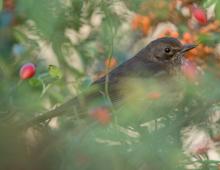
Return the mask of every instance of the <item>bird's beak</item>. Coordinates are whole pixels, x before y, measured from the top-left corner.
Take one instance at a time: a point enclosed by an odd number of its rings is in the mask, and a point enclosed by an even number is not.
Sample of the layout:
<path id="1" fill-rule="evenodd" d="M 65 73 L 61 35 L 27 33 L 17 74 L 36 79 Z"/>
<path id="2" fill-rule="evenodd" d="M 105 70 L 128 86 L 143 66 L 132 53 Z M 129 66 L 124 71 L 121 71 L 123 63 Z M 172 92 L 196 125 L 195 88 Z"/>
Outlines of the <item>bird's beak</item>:
<path id="1" fill-rule="evenodd" d="M 182 53 L 184 53 L 190 50 L 195 48 L 196 47 L 198 46 L 194 44 L 187 44 L 183 45 L 183 46 L 181 50 Z"/>

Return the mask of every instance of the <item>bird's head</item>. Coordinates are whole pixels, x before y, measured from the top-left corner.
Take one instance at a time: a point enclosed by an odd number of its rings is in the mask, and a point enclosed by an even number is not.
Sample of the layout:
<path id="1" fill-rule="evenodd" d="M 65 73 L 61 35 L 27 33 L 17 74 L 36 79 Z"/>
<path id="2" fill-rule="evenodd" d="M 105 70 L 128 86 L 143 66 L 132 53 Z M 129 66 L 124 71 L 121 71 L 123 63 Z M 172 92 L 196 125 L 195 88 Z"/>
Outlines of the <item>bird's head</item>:
<path id="1" fill-rule="evenodd" d="M 196 45 L 192 44 L 187 44 L 183 45 L 178 39 L 169 37 L 163 37 L 165 38 L 160 38 L 153 41 L 148 45 L 146 49 L 150 52 L 151 55 L 149 56 L 155 61 L 157 61 L 162 63 L 166 63 L 179 66 L 182 62 L 184 54 L 188 51 L 196 47 Z"/>

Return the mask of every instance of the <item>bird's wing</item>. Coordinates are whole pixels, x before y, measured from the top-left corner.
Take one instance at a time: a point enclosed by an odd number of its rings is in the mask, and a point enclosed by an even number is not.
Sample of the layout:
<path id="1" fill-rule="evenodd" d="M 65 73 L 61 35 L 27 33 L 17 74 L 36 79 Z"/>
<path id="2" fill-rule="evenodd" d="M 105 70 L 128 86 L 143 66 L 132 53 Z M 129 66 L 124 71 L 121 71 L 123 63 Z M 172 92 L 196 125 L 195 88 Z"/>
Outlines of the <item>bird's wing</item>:
<path id="1" fill-rule="evenodd" d="M 120 101 L 121 98 L 120 91 L 125 87 L 121 86 L 126 84 L 122 82 L 126 79 L 145 79 L 151 77 L 164 77 L 167 73 L 165 65 L 162 64 L 157 62 L 149 61 L 138 60 L 135 57 L 120 65 L 109 73 L 108 76 L 108 84 L 109 92 L 112 102 L 116 102 Z M 98 85 L 101 91 L 102 91 L 102 89 L 104 94 L 105 84 L 107 80 L 105 75 L 103 77 L 97 80 L 92 84 L 94 85 Z"/>
<path id="2" fill-rule="evenodd" d="M 149 76 L 153 76 L 158 75 L 158 74 L 167 72 L 166 69 L 166 65 L 162 64 L 158 62 L 148 61 L 139 60 L 135 57 L 134 57 L 132 58 L 126 62 L 120 65 L 116 68 L 112 70 L 112 71 L 108 73 L 109 80 L 108 81 L 109 84 L 113 84 L 117 83 L 122 79 L 126 77 L 146 78 L 148 78 Z M 99 85 L 103 85 L 105 83 L 106 79 L 106 75 L 95 81 L 94 82 L 93 84 Z"/>
<path id="3" fill-rule="evenodd" d="M 167 73 L 166 68 L 162 65 L 158 63 L 150 61 L 146 62 L 147 61 L 138 60 L 134 57 L 116 68 L 109 73 L 109 91 L 112 102 L 116 103 L 120 103 L 122 97 L 120 92 L 120 88 L 124 88 L 123 86 L 119 87 L 117 86 L 120 86 L 120 81 L 123 81 L 124 78 L 140 78 L 140 79 L 152 77 L 158 77 L 158 75 L 164 77 L 163 75 Z M 92 108 L 95 101 L 95 104 L 97 99 L 102 101 L 103 99 L 104 87 L 106 79 L 106 75 L 93 83 L 92 87 L 98 86 L 98 89 L 100 88 L 100 90 L 96 90 L 95 91 L 88 94 L 82 94 L 71 99 L 65 103 L 44 115 L 38 117 L 31 121 L 30 122 L 31 124 L 44 120 L 50 119 L 53 117 L 65 114 L 76 115 L 80 117 L 86 116 L 90 108 Z M 121 106 L 125 104 L 121 103 Z M 98 106 L 102 106 L 99 103 Z"/>

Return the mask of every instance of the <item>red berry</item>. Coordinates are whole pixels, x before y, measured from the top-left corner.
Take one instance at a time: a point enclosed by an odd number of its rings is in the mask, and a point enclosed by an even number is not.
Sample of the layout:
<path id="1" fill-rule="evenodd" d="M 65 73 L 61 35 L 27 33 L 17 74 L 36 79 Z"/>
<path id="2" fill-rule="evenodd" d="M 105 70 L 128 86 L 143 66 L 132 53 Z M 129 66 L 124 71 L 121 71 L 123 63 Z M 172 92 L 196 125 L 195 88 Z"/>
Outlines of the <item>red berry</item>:
<path id="1" fill-rule="evenodd" d="M 205 25 L 203 24 L 207 24 L 207 17 L 206 12 L 202 9 L 198 7 L 193 6 L 192 9 L 192 14 L 197 21 L 199 23 Z"/>
<path id="2" fill-rule="evenodd" d="M 95 118 L 97 121 L 103 125 L 106 125 L 111 122 L 110 110 L 109 112 L 108 108 L 104 107 L 98 107 L 100 108 L 96 108 L 90 112 L 91 116 Z"/>
<path id="3" fill-rule="evenodd" d="M 34 76 L 36 72 L 36 68 L 34 64 L 30 63 L 26 63 L 28 64 L 24 64 L 20 69 L 20 73 L 19 71 L 20 77 L 22 80 L 28 79 Z"/>
<path id="4" fill-rule="evenodd" d="M 109 58 L 105 60 L 105 66 L 110 69 L 113 69 L 115 66 L 116 68 L 117 62 L 116 58 L 112 57 L 110 60 Z"/>

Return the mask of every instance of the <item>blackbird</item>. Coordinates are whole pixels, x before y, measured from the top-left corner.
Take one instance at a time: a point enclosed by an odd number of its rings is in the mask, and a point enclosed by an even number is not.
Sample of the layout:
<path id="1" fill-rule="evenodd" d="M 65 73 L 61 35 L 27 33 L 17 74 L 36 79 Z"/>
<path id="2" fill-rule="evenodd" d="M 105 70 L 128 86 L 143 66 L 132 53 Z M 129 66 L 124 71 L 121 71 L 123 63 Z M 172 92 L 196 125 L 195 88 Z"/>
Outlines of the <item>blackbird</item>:
<path id="1" fill-rule="evenodd" d="M 37 122 L 45 120 L 60 115 L 68 113 L 72 113 L 76 111 L 76 110 L 81 112 L 83 107 L 89 102 L 95 101 L 95 99 L 102 97 L 106 95 L 106 87 L 108 88 L 109 96 L 113 103 L 121 99 L 120 93 L 120 89 L 125 87 L 120 87 L 121 82 L 127 77 L 132 78 L 147 78 L 151 77 L 165 73 L 165 75 L 169 77 L 172 73 L 179 69 L 182 63 L 184 54 L 188 51 L 196 47 L 196 45 L 192 44 L 187 44 L 183 45 L 178 39 L 169 37 L 163 37 L 155 40 L 151 42 L 144 48 L 133 57 L 123 63 L 111 71 L 106 75 L 97 80 L 92 83 L 92 87 L 98 87 L 98 90 L 92 92 L 92 93 L 81 95 L 70 100 L 53 110 L 37 118 L 32 122 Z"/>
<path id="2" fill-rule="evenodd" d="M 118 93 L 122 87 L 120 87 L 121 82 L 126 78 L 146 78 L 160 74 L 164 74 L 169 77 L 172 72 L 176 72 L 180 67 L 183 62 L 183 57 L 184 53 L 196 47 L 194 44 L 190 44 L 182 45 L 178 39 L 169 37 L 160 38 L 155 40 L 150 43 L 133 57 L 120 65 L 109 73 L 108 74 L 108 80 L 109 94 L 113 101 L 118 98 Z M 94 82 L 93 85 L 98 85 L 102 90 L 106 82 L 106 76 L 104 76 Z M 119 99 L 120 101 L 120 96 Z"/>

